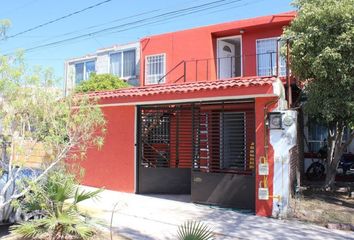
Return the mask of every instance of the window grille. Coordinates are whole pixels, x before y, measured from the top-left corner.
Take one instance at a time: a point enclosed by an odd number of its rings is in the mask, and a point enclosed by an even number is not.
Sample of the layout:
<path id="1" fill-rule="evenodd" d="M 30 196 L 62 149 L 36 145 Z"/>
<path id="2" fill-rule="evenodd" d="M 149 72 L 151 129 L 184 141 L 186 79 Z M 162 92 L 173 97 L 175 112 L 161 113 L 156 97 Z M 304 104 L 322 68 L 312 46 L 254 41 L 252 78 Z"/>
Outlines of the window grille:
<path id="1" fill-rule="evenodd" d="M 246 169 L 246 120 L 245 113 L 241 112 L 225 112 L 220 114 L 220 155 L 220 169 Z"/>
<path id="2" fill-rule="evenodd" d="M 166 80 L 162 77 L 165 75 L 165 54 L 160 54 L 158 55 L 147 56 L 146 59 L 146 64 L 145 66 L 146 72 L 145 76 L 146 80 L 146 84 L 155 84 L 164 83 L 165 81 Z"/>
<path id="3" fill-rule="evenodd" d="M 193 103 L 169 105 L 143 106 L 139 107 L 139 152 L 141 166 L 148 167 L 191 168 L 195 171 L 252 174 L 254 170 L 255 124 L 254 102 L 249 100 L 240 103 L 236 101 L 222 102 Z"/>
<path id="4" fill-rule="evenodd" d="M 146 125 L 147 130 L 148 128 L 147 139 L 150 144 L 168 144 L 170 140 L 170 121 L 169 116 L 153 117 L 155 116 L 148 116 L 146 119 L 145 117 Z"/>

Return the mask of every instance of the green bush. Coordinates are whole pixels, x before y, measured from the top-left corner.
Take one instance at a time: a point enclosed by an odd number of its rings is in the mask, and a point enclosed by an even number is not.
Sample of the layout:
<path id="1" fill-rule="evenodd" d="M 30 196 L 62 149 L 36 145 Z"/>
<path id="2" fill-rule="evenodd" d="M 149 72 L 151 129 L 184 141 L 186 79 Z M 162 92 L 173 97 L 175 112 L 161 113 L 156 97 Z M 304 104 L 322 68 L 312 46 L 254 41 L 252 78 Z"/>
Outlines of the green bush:
<path id="1" fill-rule="evenodd" d="M 76 92 L 80 92 L 82 93 L 94 91 L 105 90 L 111 90 L 123 88 L 126 88 L 130 86 L 129 84 L 115 76 L 111 74 L 100 74 L 92 73 L 87 81 L 84 81 L 78 85 L 75 89 Z"/>
<path id="2" fill-rule="evenodd" d="M 32 189 L 19 204 L 24 211 L 29 213 L 34 212 L 39 212 L 38 216 L 33 219 L 29 219 L 25 222 L 16 225 L 11 228 L 12 233 L 27 239 L 51 239 L 55 240 L 60 239 L 87 239 L 92 237 L 95 233 L 94 227 L 88 216 L 79 211 L 77 204 L 88 199 L 97 197 L 101 190 L 89 192 L 79 190 L 77 181 L 74 175 L 62 169 L 58 169 L 50 173 L 46 179 L 39 183 L 33 184 Z"/>

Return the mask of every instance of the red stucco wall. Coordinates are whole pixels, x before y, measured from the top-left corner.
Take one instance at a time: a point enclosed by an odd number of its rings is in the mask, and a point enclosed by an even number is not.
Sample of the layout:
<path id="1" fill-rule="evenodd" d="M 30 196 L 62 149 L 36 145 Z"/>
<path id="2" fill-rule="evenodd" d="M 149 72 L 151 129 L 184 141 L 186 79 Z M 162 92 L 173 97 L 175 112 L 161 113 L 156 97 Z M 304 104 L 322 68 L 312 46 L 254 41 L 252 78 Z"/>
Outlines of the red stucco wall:
<path id="1" fill-rule="evenodd" d="M 87 159 L 81 163 L 85 170 L 85 175 L 83 180 L 83 184 L 96 187 L 103 187 L 107 189 L 126 192 L 134 192 L 134 166 L 135 162 L 134 158 L 135 152 L 134 142 L 135 134 L 135 106 L 122 106 L 118 107 L 102 107 L 107 123 L 107 131 L 103 148 L 100 150 L 94 149 L 90 149 L 87 154 Z"/>
<path id="2" fill-rule="evenodd" d="M 85 177 L 83 183 L 90 186 L 101 187 L 108 189 L 127 192 L 134 192 L 134 166 L 135 162 L 134 157 L 135 119 L 134 121 L 135 111 L 135 106 L 117 106 L 107 107 L 102 107 L 107 120 L 107 134 L 105 139 L 105 143 L 102 150 L 93 149 L 89 150 L 87 159 L 82 163 L 86 171 Z M 265 155 L 264 140 L 264 108 L 267 103 L 276 99 L 276 97 L 255 98 L 255 126 L 256 166 L 256 215 L 271 216 L 272 210 L 272 197 L 268 200 L 258 200 L 258 187 L 263 178 L 257 174 L 259 161 L 260 157 Z M 270 173 L 268 177 L 268 181 L 269 193 L 272 194 L 273 188 L 272 184 L 273 178 L 273 150 L 269 145 L 268 158 Z M 199 93 L 194 96 L 196 97 L 203 94 Z M 275 106 L 271 105 L 269 111 Z M 217 95 L 217 91 L 213 94 Z"/>
<path id="3" fill-rule="evenodd" d="M 264 108 L 269 105 L 268 109 L 271 110 L 274 108 L 274 101 L 276 98 L 265 98 L 257 98 L 255 102 L 256 124 L 255 128 L 256 134 L 256 214 L 262 216 L 272 216 L 272 204 L 273 200 L 271 196 L 270 196 L 269 200 L 258 200 L 258 190 L 259 186 L 264 186 L 264 177 L 258 175 L 258 169 L 261 157 L 265 156 L 266 151 L 264 138 L 265 134 L 264 117 Z M 273 191 L 274 161 L 274 151 L 269 143 L 268 153 L 269 174 L 267 178 L 269 191 L 269 195 L 272 195 Z M 269 141 L 269 131 L 267 130 L 268 139 L 268 143 Z M 273 102 L 273 104 L 268 104 Z"/>
<path id="4" fill-rule="evenodd" d="M 284 26 L 288 25 L 295 13 L 284 15 L 262 17 L 214 25 L 170 33 L 148 37 L 141 40 L 141 67 L 142 85 L 144 85 L 145 69 L 145 57 L 149 55 L 166 53 L 166 72 L 168 72 L 183 60 L 192 60 L 186 64 L 187 81 L 198 81 L 215 80 L 216 76 L 216 63 L 213 59 L 217 57 L 216 50 L 216 38 L 240 35 L 240 30 L 245 31 L 242 35 L 242 48 L 244 76 L 256 76 L 256 40 L 264 38 L 277 37 L 281 35 Z M 171 83 L 178 79 L 183 73 L 184 69 L 182 64 L 167 75 L 166 81 Z M 196 61 L 193 60 L 198 60 L 198 67 L 196 67 Z M 206 59 L 209 59 L 207 67 Z"/>

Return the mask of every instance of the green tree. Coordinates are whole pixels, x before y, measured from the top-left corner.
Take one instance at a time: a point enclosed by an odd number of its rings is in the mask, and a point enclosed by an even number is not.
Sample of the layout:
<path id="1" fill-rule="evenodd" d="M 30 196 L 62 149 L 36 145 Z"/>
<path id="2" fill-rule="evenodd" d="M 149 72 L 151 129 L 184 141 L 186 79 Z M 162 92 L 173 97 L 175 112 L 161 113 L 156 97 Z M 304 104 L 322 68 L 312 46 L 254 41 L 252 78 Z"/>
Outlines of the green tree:
<path id="1" fill-rule="evenodd" d="M 111 90 L 129 87 L 130 85 L 124 81 L 115 76 L 111 74 L 98 74 L 92 73 L 87 81 L 84 81 L 78 85 L 75 89 L 76 92 L 86 92 L 104 90 Z"/>
<path id="2" fill-rule="evenodd" d="M 31 190 L 30 185 L 17 192 L 13 185 L 22 180 L 18 178 L 22 168 L 28 168 L 28 161 L 35 156 L 39 145 L 46 153 L 47 157 L 40 168 L 44 171 L 33 179 L 33 183 L 40 182 L 51 171 L 66 161 L 69 157 L 74 160 L 84 159 L 87 148 L 94 146 L 102 146 L 104 137 L 105 121 L 102 111 L 97 105 L 95 99 L 89 99 L 83 96 L 79 97 L 71 95 L 64 98 L 61 90 L 56 88 L 56 81 L 51 71 L 38 68 L 31 70 L 27 69 L 21 53 L 14 57 L 0 56 L 0 135 L 4 137 L 0 140 L 7 144 L 10 143 L 6 153 L 7 157 L 0 158 L 0 170 L 7 176 L 4 184 L 0 186 L 0 221 L 7 221 L 10 213 L 9 209 L 13 201 L 27 194 Z"/>
<path id="3" fill-rule="evenodd" d="M 304 107 L 305 112 L 313 119 L 328 126 L 328 146 L 326 166 L 327 170 L 325 185 L 326 189 L 331 189 L 334 183 L 337 167 L 341 156 L 343 152 L 353 140 L 354 136 L 353 128 L 354 124 L 354 11 L 354 0 L 295 0 L 293 4 L 298 10 L 297 16 L 290 26 L 285 30 L 283 38 L 288 39 L 291 47 L 290 53 L 291 67 L 292 72 L 304 85 L 303 89 L 307 97 Z M 350 132 L 348 139 L 344 142 L 343 137 L 348 128 Z"/>

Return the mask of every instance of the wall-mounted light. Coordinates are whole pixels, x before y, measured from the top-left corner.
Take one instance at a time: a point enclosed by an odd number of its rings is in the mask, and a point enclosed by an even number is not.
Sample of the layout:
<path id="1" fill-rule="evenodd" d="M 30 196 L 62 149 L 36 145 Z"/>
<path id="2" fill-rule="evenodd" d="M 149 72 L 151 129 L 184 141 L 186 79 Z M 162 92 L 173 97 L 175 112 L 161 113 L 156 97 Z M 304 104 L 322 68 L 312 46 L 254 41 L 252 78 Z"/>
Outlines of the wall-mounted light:
<path id="1" fill-rule="evenodd" d="M 245 31 L 242 29 L 240 30 L 240 34 L 244 34 Z"/>
<path id="2" fill-rule="evenodd" d="M 283 128 L 282 119 L 282 113 L 280 112 L 271 112 L 269 113 L 268 114 L 268 128 L 271 129 L 281 129 Z"/>

